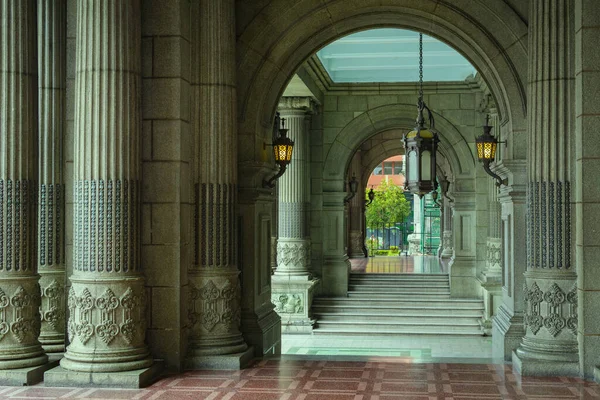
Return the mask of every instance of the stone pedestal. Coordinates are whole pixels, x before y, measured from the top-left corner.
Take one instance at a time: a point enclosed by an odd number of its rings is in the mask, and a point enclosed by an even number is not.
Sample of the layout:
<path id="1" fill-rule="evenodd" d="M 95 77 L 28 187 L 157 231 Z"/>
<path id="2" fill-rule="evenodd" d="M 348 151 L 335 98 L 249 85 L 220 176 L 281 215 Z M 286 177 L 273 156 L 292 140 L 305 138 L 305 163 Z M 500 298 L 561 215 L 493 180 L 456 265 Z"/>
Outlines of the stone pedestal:
<path id="1" fill-rule="evenodd" d="M 271 295 L 271 301 L 275 306 L 275 310 L 279 315 L 281 319 L 282 333 L 311 333 L 315 321 L 311 317 L 311 308 L 314 295 L 318 288 L 319 280 L 306 277 L 294 277 L 274 276 L 272 281 L 273 287 Z"/>
<path id="2" fill-rule="evenodd" d="M 408 255 L 417 255 L 421 254 L 420 249 L 420 245 L 421 241 L 420 234 L 414 234 L 414 233 L 408 235 Z"/>

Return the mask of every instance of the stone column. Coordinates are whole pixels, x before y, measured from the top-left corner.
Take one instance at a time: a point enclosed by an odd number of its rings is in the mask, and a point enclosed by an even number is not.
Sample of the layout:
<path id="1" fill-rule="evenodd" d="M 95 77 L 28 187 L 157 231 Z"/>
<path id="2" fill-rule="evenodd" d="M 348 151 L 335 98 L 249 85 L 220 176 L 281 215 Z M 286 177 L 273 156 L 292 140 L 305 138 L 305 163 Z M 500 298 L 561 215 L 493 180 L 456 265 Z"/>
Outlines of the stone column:
<path id="1" fill-rule="evenodd" d="M 453 245 L 452 224 L 453 204 L 448 198 L 443 198 L 443 202 L 444 208 L 442 215 L 444 221 L 443 225 L 442 240 L 442 247 L 441 258 L 446 259 L 453 257 L 454 252 Z"/>
<path id="2" fill-rule="evenodd" d="M 202 61 L 200 65 L 196 97 L 199 109 L 193 111 L 201 116 L 194 135 L 198 145 L 196 172 L 198 219 L 196 238 L 198 245 L 198 262 L 188 270 L 189 284 L 189 297 L 188 312 L 190 328 L 189 347 L 186 362 L 186 369 L 216 368 L 237 369 L 242 367 L 252 358 L 252 350 L 248 348 L 240 331 L 241 307 L 241 291 L 238 266 L 237 179 L 236 81 L 235 70 L 235 9 L 233 0 L 200 0 L 197 39 Z"/>
<path id="3" fill-rule="evenodd" d="M 348 176 L 348 183 L 354 175 L 358 181 L 358 191 L 350 201 L 348 205 L 349 211 L 349 234 L 348 253 L 350 258 L 365 257 L 364 249 L 363 231 L 364 209 L 364 195 L 360 195 L 362 191 L 364 194 L 364 183 L 360 181 L 362 180 L 361 161 L 361 152 L 359 149 L 355 154 L 352 160 Z"/>
<path id="4" fill-rule="evenodd" d="M 275 311 L 281 316 L 282 332 L 311 332 L 314 321 L 310 318 L 310 309 L 314 290 L 319 280 L 313 279 L 310 269 L 310 245 L 308 213 L 310 205 L 310 116 L 314 109 L 313 101 L 307 97 L 283 97 L 279 104 L 279 110 L 289 130 L 288 135 L 295 143 L 292 160 L 285 174 L 278 180 L 278 217 L 277 268 L 272 280 L 272 301 L 275 306 Z"/>
<path id="5" fill-rule="evenodd" d="M 47 353 L 60 353 L 64 351 L 66 302 L 65 289 L 66 280 L 64 244 L 65 212 L 64 203 L 65 187 L 63 183 L 62 170 L 63 161 L 62 156 L 63 131 L 65 111 L 66 58 L 66 0 L 38 0 L 38 13 L 39 135 L 38 250 L 38 269 L 40 276 L 41 296 L 41 331 L 39 339 Z"/>
<path id="6" fill-rule="evenodd" d="M 573 9 L 571 0 L 539 0 L 530 2 L 529 45 L 529 84 L 528 88 L 529 162 L 527 241 L 527 260 L 525 310 L 526 334 L 513 356 L 514 367 L 524 375 L 575 375 L 579 373 L 577 331 L 578 325 L 576 276 L 572 259 L 571 210 L 571 180 L 573 176 L 572 166 L 571 141 L 573 130 L 573 80 L 572 61 L 573 46 L 570 33 L 573 29 Z"/>
<path id="7" fill-rule="evenodd" d="M 37 145 L 37 113 L 36 16 L 36 0 L 26 0 L 18 2 L 10 0 L 0 0 L 0 13 L 2 24 L 0 31 L 0 384 L 22 385 L 33 383 L 25 374 L 5 370 L 32 368 L 45 364 L 48 360 L 38 339 L 40 332 L 40 288 L 38 282 L 36 240 L 36 215 L 37 165 L 36 155 Z"/>
<path id="8" fill-rule="evenodd" d="M 45 374 L 46 385 L 107 384 L 122 386 L 139 386 L 144 384 L 144 372 L 153 362 L 146 345 L 145 282 L 140 263 L 140 188 L 141 165 L 140 154 L 141 126 L 140 104 L 141 90 L 141 18 L 140 1 L 115 2 L 110 0 L 79 1 L 77 9 L 74 169 L 74 238 L 73 273 L 70 277 L 68 334 L 70 343 L 59 367 Z M 133 375 L 118 372 L 138 370 Z"/>

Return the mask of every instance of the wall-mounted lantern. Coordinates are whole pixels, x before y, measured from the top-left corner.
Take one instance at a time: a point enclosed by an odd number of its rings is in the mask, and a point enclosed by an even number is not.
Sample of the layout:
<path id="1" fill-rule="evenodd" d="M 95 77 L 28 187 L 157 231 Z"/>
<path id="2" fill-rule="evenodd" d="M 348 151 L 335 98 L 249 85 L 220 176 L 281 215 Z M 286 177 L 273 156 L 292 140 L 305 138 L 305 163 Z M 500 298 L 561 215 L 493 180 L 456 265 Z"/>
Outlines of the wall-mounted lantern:
<path id="1" fill-rule="evenodd" d="M 359 183 L 354 174 L 353 175 L 352 179 L 348 182 L 348 187 L 350 192 L 346 198 L 344 199 L 344 203 L 348 203 L 356 194 L 358 190 Z"/>
<path id="2" fill-rule="evenodd" d="M 375 198 L 375 193 L 373 188 L 372 186 L 367 195 L 368 199 L 369 200 L 365 202 L 365 207 L 367 207 L 372 203 Z"/>
<path id="3" fill-rule="evenodd" d="M 484 133 L 476 138 L 476 144 L 478 160 L 483 163 L 483 166 L 486 173 L 496 179 L 496 186 L 505 185 L 509 184 L 507 178 L 503 179 L 492 171 L 491 172 L 490 165 L 495 159 L 498 143 L 506 143 L 504 142 L 500 142 L 490 133 L 493 127 L 489 125 L 489 114 L 486 117 L 486 125 L 483 127 Z"/>
<path id="4" fill-rule="evenodd" d="M 404 188 L 408 191 L 419 196 L 421 199 L 425 194 L 437 189 L 436 170 L 436 157 L 439 140 L 437 133 L 432 130 L 434 127 L 434 121 L 433 116 L 429 108 L 425 104 L 423 96 L 423 41 L 422 34 L 419 34 L 419 83 L 418 114 L 416 122 L 416 126 L 414 130 L 404 135 L 403 140 L 406 157 L 406 176 Z M 424 126 L 424 110 L 427 110 L 429 118 L 429 129 Z"/>
<path id="5" fill-rule="evenodd" d="M 279 166 L 279 170 L 278 173 L 268 180 L 263 180 L 263 187 L 267 188 L 271 188 L 275 187 L 275 181 L 285 173 L 287 167 L 291 162 L 294 144 L 292 140 L 286 136 L 288 131 L 285 127 L 285 118 L 281 119 L 278 111 L 275 118 L 275 132 L 280 134 L 274 139 L 272 144 L 264 143 L 264 150 L 268 146 L 272 146 L 274 151 L 274 157 L 276 162 Z"/>

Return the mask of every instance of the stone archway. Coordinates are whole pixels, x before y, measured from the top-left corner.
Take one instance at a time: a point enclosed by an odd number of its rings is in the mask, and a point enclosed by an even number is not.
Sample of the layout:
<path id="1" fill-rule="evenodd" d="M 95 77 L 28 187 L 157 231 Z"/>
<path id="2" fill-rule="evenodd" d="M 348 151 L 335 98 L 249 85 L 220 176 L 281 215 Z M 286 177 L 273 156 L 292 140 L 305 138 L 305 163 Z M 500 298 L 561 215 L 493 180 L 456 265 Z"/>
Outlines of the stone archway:
<path id="1" fill-rule="evenodd" d="M 238 4 L 238 15 L 241 20 L 238 25 L 238 99 L 239 133 L 247 146 L 254 142 L 255 157 L 261 159 L 261 139 L 253 140 L 256 135 L 261 136 L 270 129 L 271 121 L 278 101 L 287 83 L 301 63 L 317 50 L 333 40 L 356 31 L 379 27 L 395 27 L 417 30 L 446 42 L 465 56 L 483 76 L 495 100 L 503 125 L 509 122 L 508 130 L 521 131 L 525 128 L 526 99 L 524 85 L 526 81 L 526 49 L 527 27 L 517 13 L 503 1 L 472 1 L 466 6 L 457 6 L 448 1 L 404 1 L 386 2 L 366 0 L 350 8 L 341 0 L 308 0 L 296 3 L 292 8 L 286 0 L 275 0 L 266 5 Z M 244 154 L 240 161 L 254 159 L 251 154 Z M 279 21 L 275 25 L 265 21 Z"/>

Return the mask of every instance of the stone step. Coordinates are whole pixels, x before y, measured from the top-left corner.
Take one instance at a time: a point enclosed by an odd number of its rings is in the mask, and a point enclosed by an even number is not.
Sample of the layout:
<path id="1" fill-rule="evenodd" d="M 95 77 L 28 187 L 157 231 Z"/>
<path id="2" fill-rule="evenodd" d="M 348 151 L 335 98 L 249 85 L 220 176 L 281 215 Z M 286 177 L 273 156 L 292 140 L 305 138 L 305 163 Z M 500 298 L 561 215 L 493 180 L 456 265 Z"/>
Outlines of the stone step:
<path id="1" fill-rule="evenodd" d="M 336 331 L 346 330 L 370 334 L 376 332 L 396 332 L 409 331 L 428 332 L 442 334 L 466 333 L 473 334 L 483 334 L 479 322 L 475 320 L 469 323 L 456 323 L 452 325 L 442 323 L 422 321 L 416 322 L 390 322 L 362 321 L 325 321 L 317 320 L 316 326 L 313 330 L 314 334 L 319 330 L 338 330 Z"/>
<path id="2" fill-rule="evenodd" d="M 434 298 L 430 299 L 410 297 L 408 298 L 403 298 L 399 296 L 379 299 L 371 299 L 339 297 L 330 297 L 332 298 L 322 297 L 316 298 L 313 302 L 313 306 L 341 306 L 350 307 L 387 308 L 419 308 L 426 307 L 443 309 L 446 308 L 460 308 L 483 307 L 482 301 L 477 299 L 460 299 L 450 298 L 444 299 Z"/>
<path id="3" fill-rule="evenodd" d="M 442 308 L 438 307 L 416 306 L 410 307 L 385 307 L 377 306 L 367 307 L 358 305 L 354 306 L 350 305 L 329 305 L 313 304 L 312 310 L 314 314 L 322 315 L 329 314 L 366 314 L 375 316 L 380 315 L 407 315 L 428 316 L 443 313 L 449 316 L 469 316 L 477 314 L 480 315 L 484 309 L 483 305 L 466 307 L 446 307 Z"/>
<path id="4" fill-rule="evenodd" d="M 396 286 L 392 285 L 373 285 L 362 284 L 358 285 L 349 285 L 348 290 L 352 292 L 360 292 L 369 291 L 386 292 L 390 291 L 395 292 L 413 291 L 433 292 L 437 293 L 442 291 L 448 293 L 450 292 L 450 288 L 448 285 L 444 286 L 429 286 L 425 287 L 421 286 L 408 286 L 400 285 Z"/>
<path id="5" fill-rule="evenodd" d="M 400 293 L 391 293 L 383 291 L 368 291 L 358 291 L 348 292 L 348 297 L 351 298 L 383 299 L 402 299 L 418 297 L 423 299 L 432 298 L 449 298 L 450 296 L 449 292 L 443 292 L 439 293 L 424 291 L 423 290 L 417 291 L 407 291 Z"/>
<path id="6" fill-rule="evenodd" d="M 402 278 L 423 278 L 425 279 L 433 277 L 433 278 L 448 277 L 448 273 L 349 273 L 350 278 L 360 277 L 363 278 L 395 278 L 393 277 Z"/>
<path id="7" fill-rule="evenodd" d="M 320 323 L 344 322 L 359 323 L 373 323 L 378 324 L 382 323 L 405 324 L 419 324 L 421 323 L 450 326 L 461 325 L 479 325 L 479 321 L 482 316 L 481 312 L 478 313 L 471 310 L 468 315 L 460 315 L 440 314 L 439 312 L 428 314 L 410 314 L 406 313 L 376 314 L 367 312 L 343 313 L 325 313 L 320 311 L 314 310 L 313 315 Z"/>
<path id="8" fill-rule="evenodd" d="M 400 282 L 406 282 L 419 283 L 426 284 L 424 283 L 443 282 L 450 282 L 447 276 L 436 278 L 427 278 L 415 277 L 413 276 L 404 278 L 400 277 L 395 277 L 391 276 L 391 277 L 353 277 L 349 277 L 349 282 L 372 283 L 377 283 Z"/>
<path id="9" fill-rule="evenodd" d="M 384 331 L 375 329 L 366 331 L 364 330 L 359 330 L 348 328 L 313 328 L 313 334 L 318 335 L 335 335 L 362 336 L 366 335 L 373 336 L 384 336 L 388 337 L 391 335 L 433 335 L 440 336 L 438 335 L 450 336 L 482 336 L 483 332 L 479 329 L 466 329 L 462 331 L 452 332 L 441 331 L 430 329 L 418 329 L 410 327 Z"/>
<path id="10" fill-rule="evenodd" d="M 385 285 L 421 285 L 425 286 L 432 285 L 447 285 L 450 283 L 448 279 L 438 280 L 415 280 L 409 279 L 405 280 L 399 279 L 380 280 L 374 279 L 349 279 L 349 284 L 370 285 L 376 285 L 380 284 Z"/>

